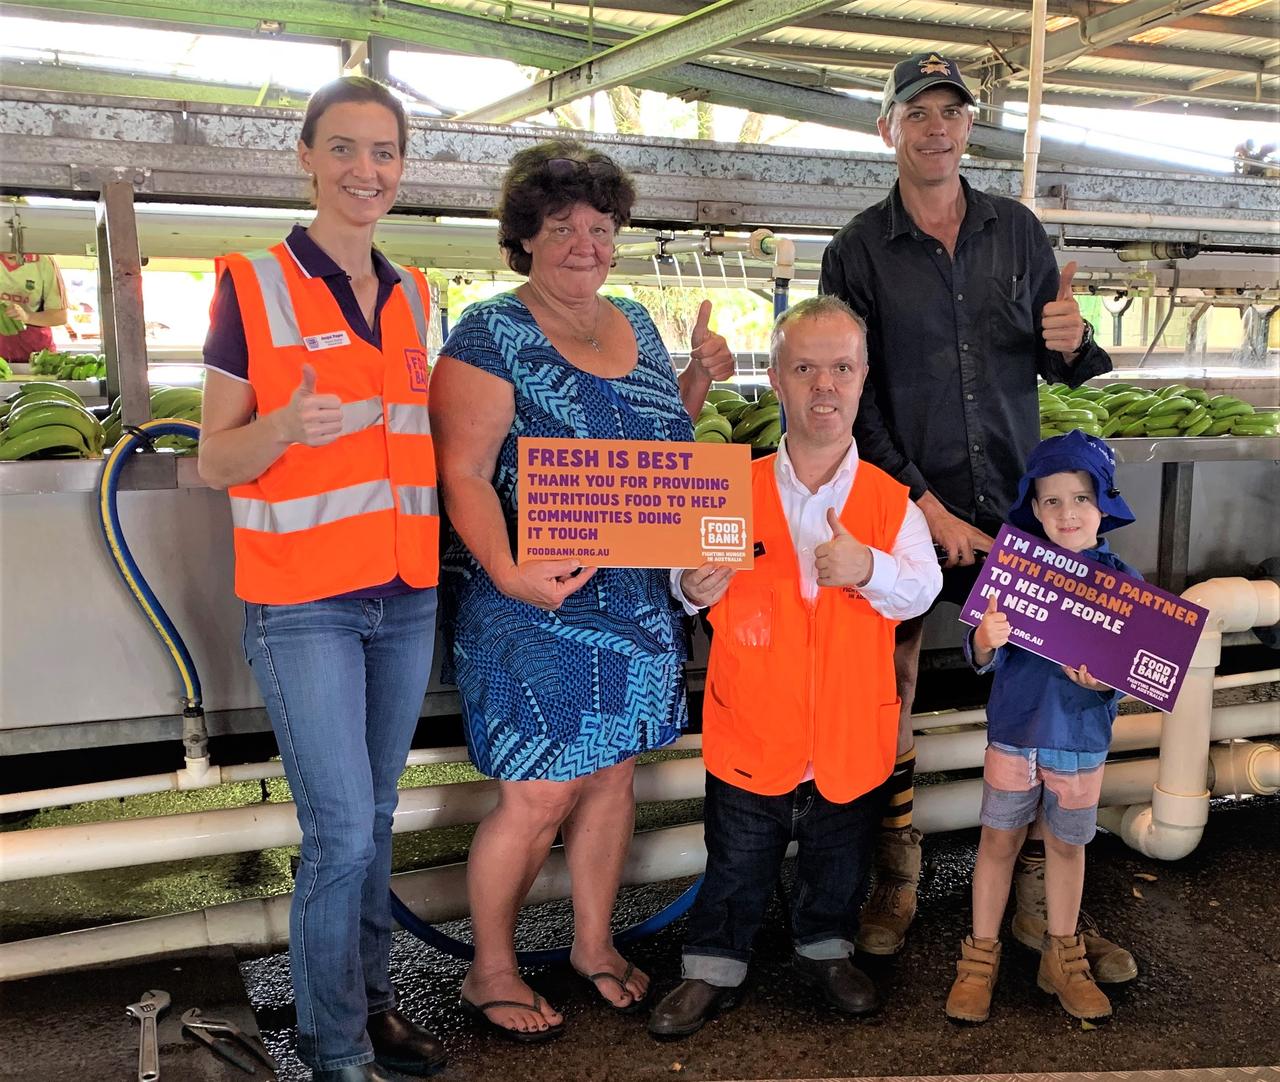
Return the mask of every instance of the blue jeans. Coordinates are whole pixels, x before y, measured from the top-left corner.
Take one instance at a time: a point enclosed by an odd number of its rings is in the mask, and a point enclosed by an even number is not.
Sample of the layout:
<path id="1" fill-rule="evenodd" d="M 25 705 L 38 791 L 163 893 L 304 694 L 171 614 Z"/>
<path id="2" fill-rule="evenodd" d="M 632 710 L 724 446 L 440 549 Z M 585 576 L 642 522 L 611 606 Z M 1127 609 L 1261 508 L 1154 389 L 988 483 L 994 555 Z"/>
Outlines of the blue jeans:
<path id="1" fill-rule="evenodd" d="M 265 701 L 295 801 L 303 837 L 290 918 L 290 961 L 297 1015 L 299 1057 L 315 1070 L 332 1070 L 374 1060 L 366 1030 L 367 1015 L 394 1008 L 397 998 L 388 973 L 392 923 L 388 898 L 391 857 L 391 824 L 398 797 L 397 789 L 429 681 L 435 632 L 436 590 L 430 589 L 376 600 L 332 599 L 293 605 L 246 605 L 244 650 Z"/>
<path id="2" fill-rule="evenodd" d="M 837 959 L 853 954 L 859 902 L 867 884 L 871 850 L 885 802 L 883 786 L 843 805 L 825 800 L 811 779 L 784 795 L 762 797 L 707 774 L 704 825 L 708 858 L 704 881 L 689 916 L 681 975 L 722 987 L 737 987 L 745 979 L 751 948 L 761 924 L 789 842 L 798 841 L 797 879 L 791 902 L 791 928 L 796 954 L 813 959 Z"/>

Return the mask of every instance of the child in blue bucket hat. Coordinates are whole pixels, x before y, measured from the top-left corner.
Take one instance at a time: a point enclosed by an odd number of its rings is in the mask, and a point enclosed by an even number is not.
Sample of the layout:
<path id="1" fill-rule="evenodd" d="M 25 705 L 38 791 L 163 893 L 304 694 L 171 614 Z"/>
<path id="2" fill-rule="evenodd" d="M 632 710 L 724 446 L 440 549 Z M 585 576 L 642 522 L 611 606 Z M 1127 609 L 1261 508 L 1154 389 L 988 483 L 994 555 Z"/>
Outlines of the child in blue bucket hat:
<path id="1" fill-rule="evenodd" d="M 1040 817 L 1045 828 L 1047 928 L 1042 941 L 1038 985 L 1055 994 L 1069 1015 L 1096 1022 L 1111 1015 L 1111 1005 L 1093 977 L 1079 923 L 1087 842 L 1094 836 L 1103 770 L 1120 693 L 1095 680 L 1084 667 L 1063 666 L 1009 644 L 1010 625 L 992 597 L 980 624 L 966 638 L 966 655 L 978 673 L 995 672 L 988 708 L 988 745 L 984 761 L 981 841 L 973 878 L 973 930 L 962 942 L 956 977 L 945 1010 L 954 1021 L 976 1023 L 986 1021 L 1000 962 L 999 934 L 1017 856 L 1030 825 Z M 1041 442 L 1031 453 L 1008 519 L 1013 525 L 1067 550 L 1134 576 L 1139 573 L 1110 552 L 1101 534 L 1133 522 L 1134 516 L 1114 485 L 1115 458 L 1106 442 L 1076 430 Z"/>

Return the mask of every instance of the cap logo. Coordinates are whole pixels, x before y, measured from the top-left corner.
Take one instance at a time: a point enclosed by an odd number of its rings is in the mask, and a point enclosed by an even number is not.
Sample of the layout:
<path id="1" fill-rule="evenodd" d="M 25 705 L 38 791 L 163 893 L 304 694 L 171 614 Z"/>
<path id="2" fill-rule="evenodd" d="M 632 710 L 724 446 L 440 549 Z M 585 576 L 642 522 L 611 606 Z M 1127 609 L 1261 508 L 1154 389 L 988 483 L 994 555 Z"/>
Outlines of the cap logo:
<path id="1" fill-rule="evenodd" d="M 927 57 L 919 62 L 919 70 L 922 75 L 937 74 L 948 77 L 952 75 L 950 62 L 940 57 L 936 53 L 932 53 Z"/>

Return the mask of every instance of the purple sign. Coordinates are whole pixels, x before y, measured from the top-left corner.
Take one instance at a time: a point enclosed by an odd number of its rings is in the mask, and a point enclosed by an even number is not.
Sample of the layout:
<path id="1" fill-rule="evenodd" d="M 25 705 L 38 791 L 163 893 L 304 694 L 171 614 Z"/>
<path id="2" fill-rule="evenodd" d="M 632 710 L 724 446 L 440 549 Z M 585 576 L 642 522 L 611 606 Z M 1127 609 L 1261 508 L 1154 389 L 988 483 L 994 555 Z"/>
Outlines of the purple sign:
<path id="1" fill-rule="evenodd" d="M 1085 665 L 1092 677 L 1162 711 L 1171 711 L 1209 611 L 1141 580 L 1006 525 L 1001 527 L 996 548 L 990 553 L 961 613 L 961 621 L 977 627 L 992 595 L 1011 625 L 1010 644 L 1072 668 Z"/>

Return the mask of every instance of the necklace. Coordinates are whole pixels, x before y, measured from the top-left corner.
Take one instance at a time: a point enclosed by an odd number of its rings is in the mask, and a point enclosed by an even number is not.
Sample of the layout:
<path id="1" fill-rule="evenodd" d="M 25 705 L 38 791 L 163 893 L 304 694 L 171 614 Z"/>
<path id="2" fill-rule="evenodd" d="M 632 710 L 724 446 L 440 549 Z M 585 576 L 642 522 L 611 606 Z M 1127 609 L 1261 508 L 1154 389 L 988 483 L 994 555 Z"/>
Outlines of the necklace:
<path id="1" fill-rule="evenodd" d="M 602 353 L 602 347 L 596 335 L 598 327 L 602 304 L 597 296 L 597 301 L 595 319 L 590 333 L 582 336 L 583 341 L 590 345 L 596 353 Z"/>

